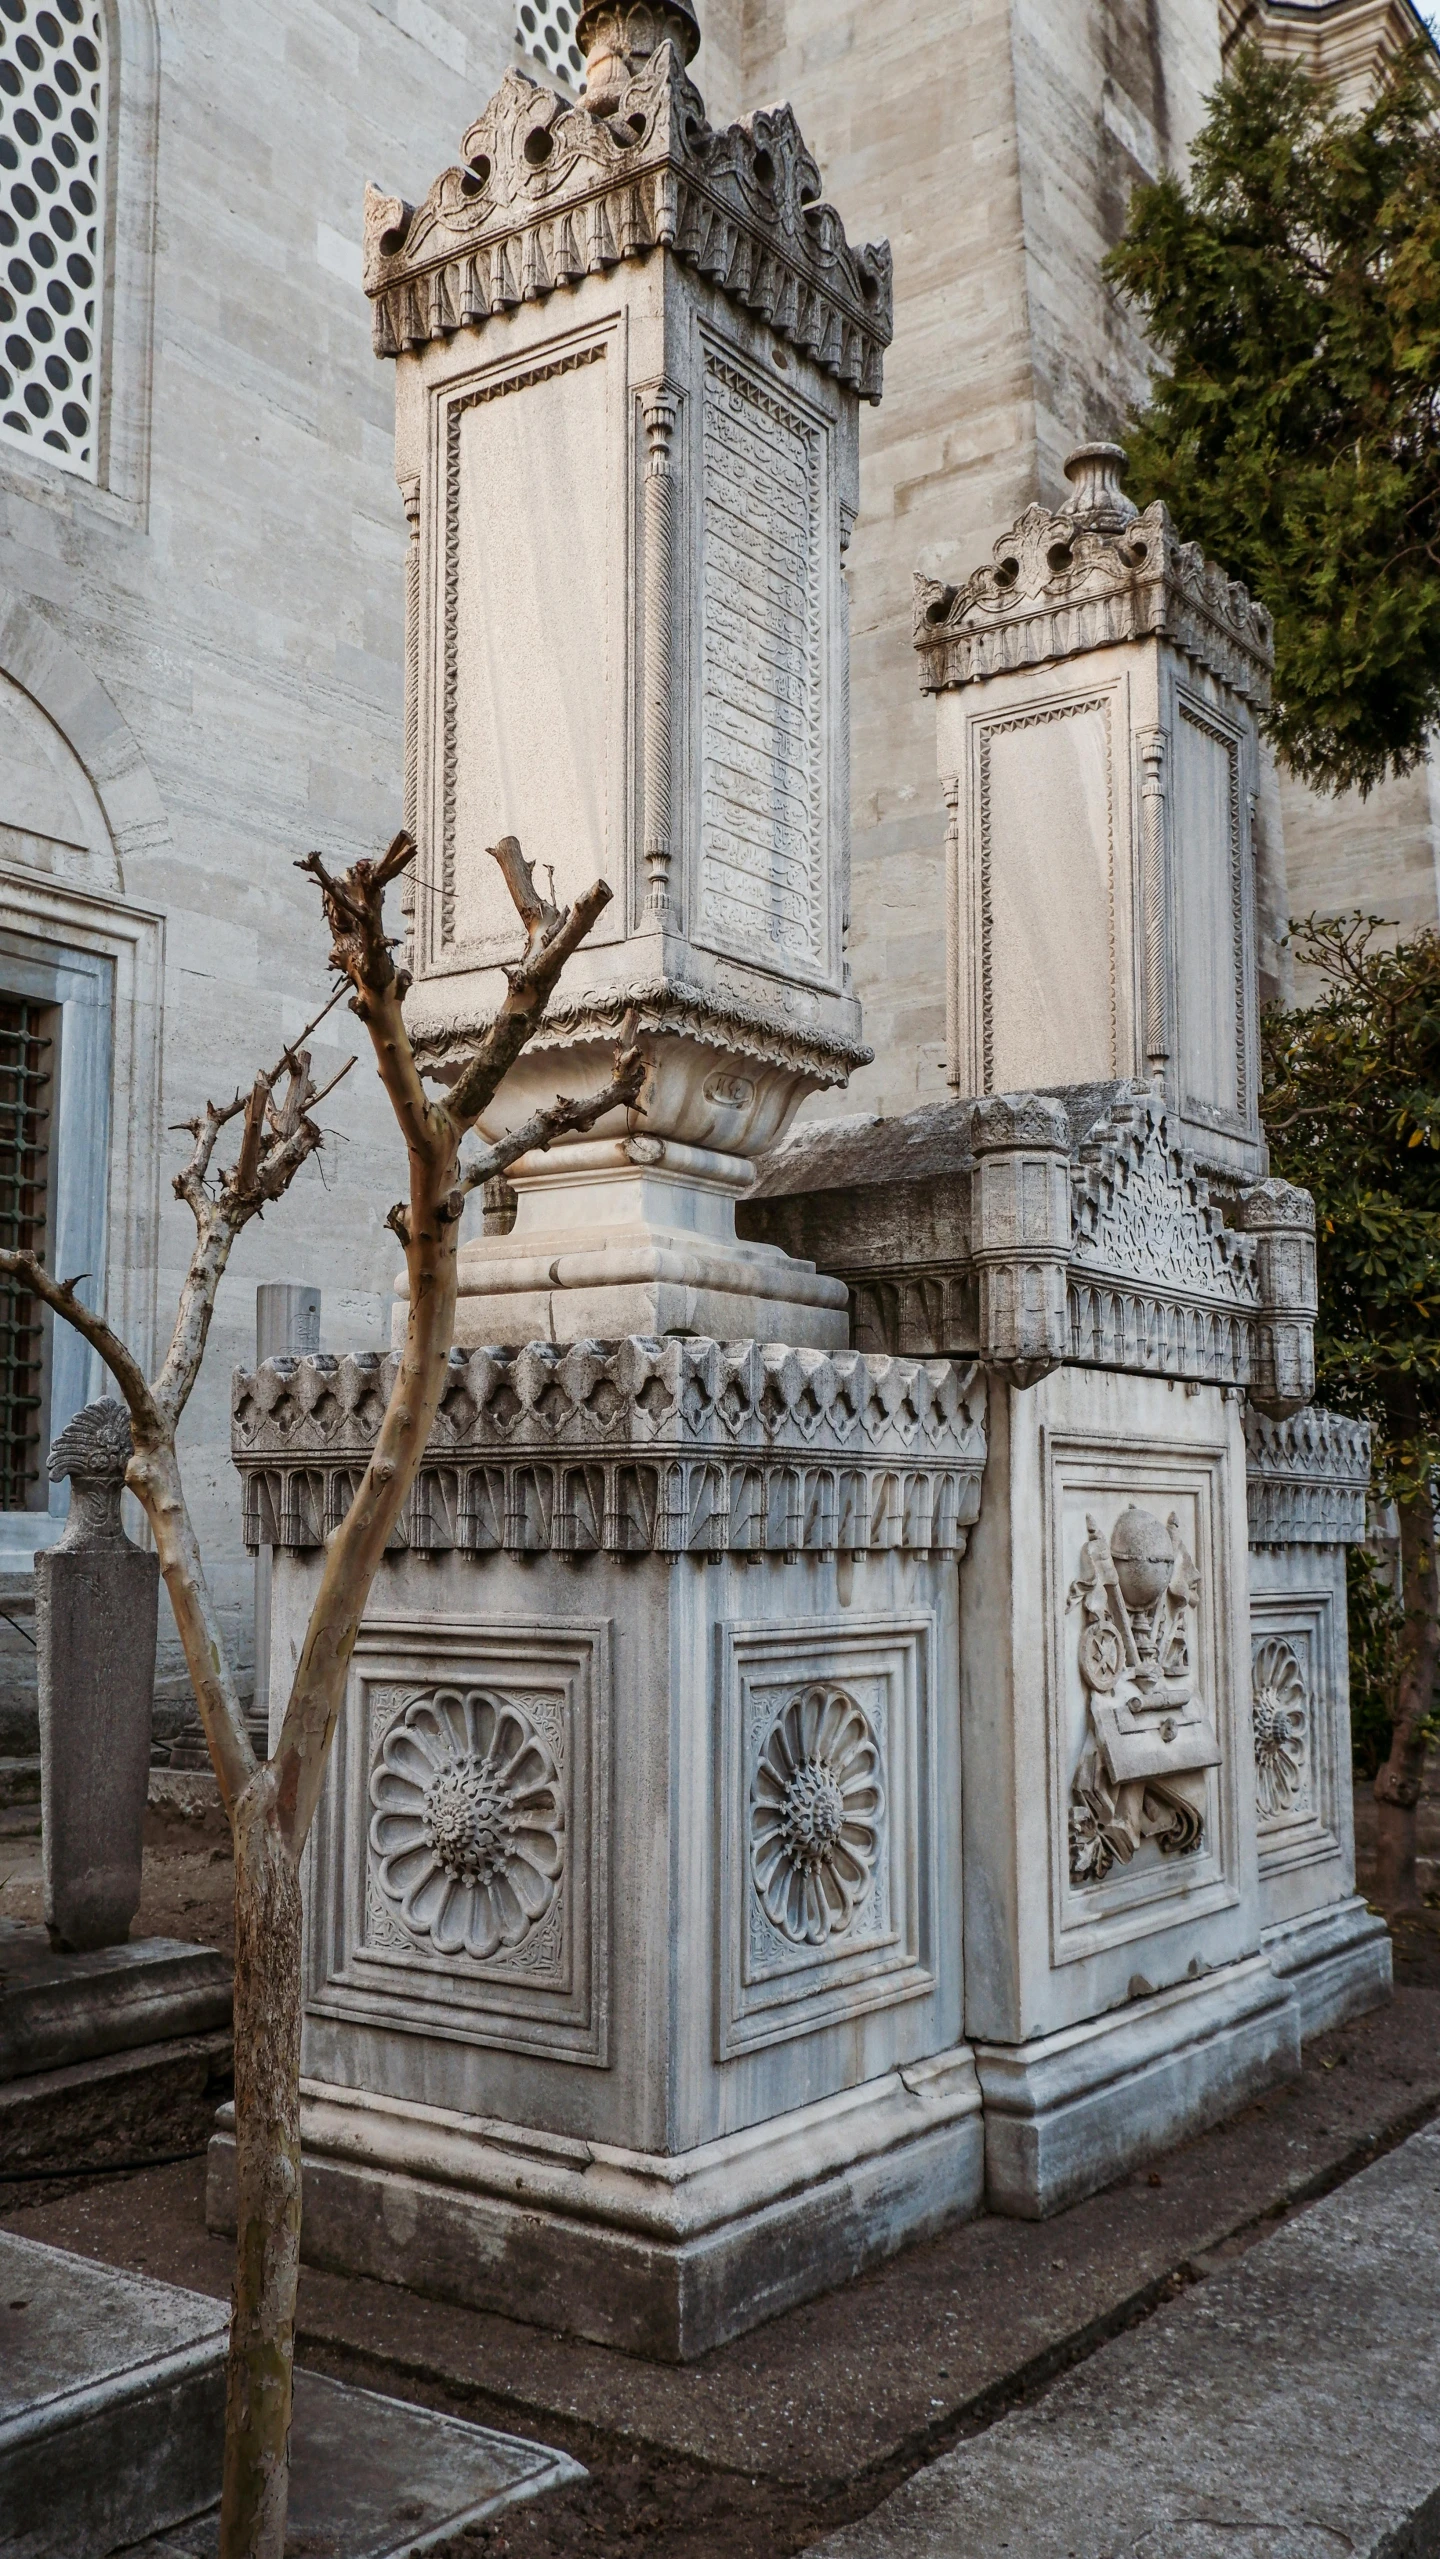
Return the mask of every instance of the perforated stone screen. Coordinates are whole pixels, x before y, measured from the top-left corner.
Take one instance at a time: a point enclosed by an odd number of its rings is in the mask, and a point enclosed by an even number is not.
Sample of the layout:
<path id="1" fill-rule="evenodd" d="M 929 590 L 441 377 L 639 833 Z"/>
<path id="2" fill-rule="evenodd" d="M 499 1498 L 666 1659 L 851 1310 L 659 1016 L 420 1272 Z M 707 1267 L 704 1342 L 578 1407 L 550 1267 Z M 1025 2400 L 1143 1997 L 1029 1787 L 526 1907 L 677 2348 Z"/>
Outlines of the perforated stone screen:
<path id="1" fill-rule="evenodd" d="M 96 477 L 107 89 L 106 33 L 102 12 L 88 0 L 0 0 L 0 441 L 40 449 L 62 467 Z"/>
<path id="2" fill-rule="evenodd" d="M 549 76 L 559 75 L 570 89 L 579 90 L 584 84 L 584 58 L 575 39 L 575 27 L 585 0 L 520 0 L 516 26 L 516 41 Z"/>

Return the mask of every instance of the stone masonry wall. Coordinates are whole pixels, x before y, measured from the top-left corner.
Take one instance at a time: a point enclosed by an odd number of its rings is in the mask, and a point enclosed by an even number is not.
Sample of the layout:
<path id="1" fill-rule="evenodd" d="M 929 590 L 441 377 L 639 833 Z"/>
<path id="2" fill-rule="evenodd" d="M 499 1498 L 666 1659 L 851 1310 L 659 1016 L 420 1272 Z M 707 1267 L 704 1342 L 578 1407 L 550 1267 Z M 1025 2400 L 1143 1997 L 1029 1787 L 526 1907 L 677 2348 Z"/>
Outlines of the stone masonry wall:
<path id="1" fill-rule="evenodd" d="M 360 276 L 361 203 L 366 176 L 412 194 L 426 186 L 511 58 L 511 8 L 465 0 L 161 0 L 153 27 L 147 0 L 120 0 L 111 20 L 132 64 L 148 37 L 158 40 L 158 93 L 150 101 L 156 191 L 150 470 L 141 502 L 97 489 L 10 444 L 0 445 L 0 605 L 20 598 L 104 689 L 152 777 L 155 817 L 123 861 L 123 900 L 165 916 L 162 1126 L 248 1076 L 317 1010 L 328 985 L 316 899 L 291 866 L 310 845 L 337 859 L 386 840 L 398 821 L 401 790 L 403 518 L 392 474 L 392 374 L 374 360 Z M 185 1423 L 188 1484 L 229 1631 L 246 1651 L 251 1573 L 241 1544 L 226 1417 L 231 1368 L 254 1353 L 254 1285 L 278 1276 L 323 1288 L 325 1339 L 348 1347 L 385 1341 L 395 1252 L 382 1215 L 402 1184 L 400 1150 L 367 1059 L 324 1112 L 337 1140 L 289 1201 L 243 1238 L 222 1295 L 208 1366 Z M 192 1229 L 168 1188 L 184 1141 L 165 1136 L 157 1249 L 143 1231 L 111 1238 L 111 1288 L 122 1260 L 146 1262 L 159 1318 L 172 1308 Z M 343 1011 L 318 1036 L 316 1065 L 331 1072 L 355 1046 Z M 68 861 L 72 886 L 87 886 L 86 856 Z"/>

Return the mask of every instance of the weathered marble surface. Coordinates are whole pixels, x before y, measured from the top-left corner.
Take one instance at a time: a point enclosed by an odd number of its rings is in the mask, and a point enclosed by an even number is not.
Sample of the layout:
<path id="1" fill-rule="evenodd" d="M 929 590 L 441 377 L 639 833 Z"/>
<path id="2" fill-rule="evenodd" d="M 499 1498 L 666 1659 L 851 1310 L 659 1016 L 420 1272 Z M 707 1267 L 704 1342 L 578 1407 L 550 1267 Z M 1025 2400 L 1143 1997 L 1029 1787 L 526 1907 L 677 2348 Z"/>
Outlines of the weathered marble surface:
<path id="1" fill-rule="evenodd" d="M 121 1525 L 121 1495 L 132 1444 L 126 1408 L 109 1398 L 86 1408 L 71 1421 L 50 1452 L 50 1477 L 71 1479 L 70 1516 L 59 1545 L 37 1556 L 35 1567 L 46 1925 L 57 1948 L 84 1952 L 125 1941 L 140 1899 L 143 1824 L 149 1768 L 159 1583 L 158 1559 L 131 1544 Z"/>

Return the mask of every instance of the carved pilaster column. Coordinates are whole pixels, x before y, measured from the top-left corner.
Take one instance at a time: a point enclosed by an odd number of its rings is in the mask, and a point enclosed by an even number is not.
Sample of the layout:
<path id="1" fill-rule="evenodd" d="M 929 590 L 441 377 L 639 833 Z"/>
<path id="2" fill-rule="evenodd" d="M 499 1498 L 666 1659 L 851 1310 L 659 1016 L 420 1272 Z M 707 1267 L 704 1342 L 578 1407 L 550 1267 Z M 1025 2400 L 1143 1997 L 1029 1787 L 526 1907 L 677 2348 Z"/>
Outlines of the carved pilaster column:
<path id="1" fill-rule="evenodd" d="M 1143 943 L 1146 1056 L 1151 1079 L 1163 1092 L 1170 1053 L 1168 990 L 1168 961 L 1165 791 L 1167 742 L 1164 730 L 1156 728 L 1140 733 L 1141 783 Z"/>
<path id="2" fill-rule="evenodd" d="M 1308 1191 L 1271 1177 L 1241 1195 L 1236 1223 L 1258 1240 L 1258 1271 L 1264 1318 L 1257 1336 L 1256 1374 L 1250 1385 L 1250 1399 L 1263 1413 L 1282 1420 L 1310 1401 L 1314 1391 L 1314 1330 L 1318 1306 L 1317 1291 L 1314 1202 Z"/>
<path id="3" fill-rule="evenodd" d="M 968 1078 L 968 1055 L 962 1058 L 962 1042 L 969 1051 L 965 1033 L 965 1009 L 961 999 L 961 861 L 960 778 L 956 774 L 941 777 L 947 812 L 945 866 L 946 938 L 947 1082 L 953 1092 L 964 1092 Z"/>
<path id="4" fill-rule="evenodd" d="M 839 583 L 838 600 L 847 666 L 849 661 L 851 597 L 848 580 L 848 553 L 859 511 L 842 499 L 839 508 L 839 543 L 842 571 Z M 848 810 L 850 797 L 851 754 L 850 694 L 848 684 L 844 690 L 843 709 L 838 726 L 837 751 L 837 805 Z M 851 921 L 851 843 L 848 825 L 844 831 L 844 857 L 841 886 L 841 918 L 842 948 L 848 956 Z M 852 981 L 847 955 L 844 966 L 844 983 L 848 991 Z"/>
<path id="5" fill-rule="evenodd" d="M 645 856 L 648 876 L 647 907 L 652 916 L 669 913 L 672 849 L 672 662 L 674 555 L 674 436 L 680 407 L 676 393 L 663 386 L 642 396 L 642 414 L 647 437 L 645 493 L 645 664 L 643 753 L 645 809 Z"/>
<path id="6" fill-rule="evenodd" d="M 983 1360 L 1006 1368 L 1017 1385 L 1027 1386 L 1057 1366 L 1068 1351 L 1067 1265 L 1071 1247 L 1070 1134 L 1064 1106 L 1049 1097 L 1023 1093 L 987 1097 L 976 1105 L 971 1125 L 975 1164 L 971 1188 L 972 1252 L 979 1279 L 979 1335 Z"/>
<path id="7" fill-rule="evenodd" d="M 404 764 L 403 824 L 413 838 L 417 833 L 420 610 L 420 478 L 413 475 L 400 484 L 408 534 L 405 565 Z M 401 909 L 404 925 L 402 965 L 413 970 L 415 874 L 413 865 L 402 878 Z"/>

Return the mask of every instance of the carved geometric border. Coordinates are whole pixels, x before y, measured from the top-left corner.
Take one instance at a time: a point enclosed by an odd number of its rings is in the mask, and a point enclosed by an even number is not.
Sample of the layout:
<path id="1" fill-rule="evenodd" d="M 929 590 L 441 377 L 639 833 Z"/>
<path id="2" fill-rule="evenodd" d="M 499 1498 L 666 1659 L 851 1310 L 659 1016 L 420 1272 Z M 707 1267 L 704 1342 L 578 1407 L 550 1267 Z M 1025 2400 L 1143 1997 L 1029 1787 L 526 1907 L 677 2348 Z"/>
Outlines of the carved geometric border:
<path id="1" fill-rule="evenodd" d="M 1333 1593 L 1310 1585 L 1288 1590 L 1254 1591 L 1251 1602 L 1251 1658 L 1263 1641 L 1277 1637 L 1290 1640 L 1307 1673 L 1308 1748 L 1310 1804 L 1289 1813 L 1257 1817 L 1259 1864 L 1262 1884 L 1284 1872 L 1344 1856 L 1336 1788 L 1343 1780 L 1337 1748 L 1337 1662 L 1338 1622 Z"/>
<path id="2" fill-rule="evenodd" d="M 1243 1594 L 1231 1590 L 1229 1450 L 1226 1442 L 1166 1444 L 1128 1436 L 1056 1431 L 1047 1426 L 1041 1432 L 1052 1965 L 1076 1962 L 1233 1906 L 1240 1900 L 1237 1768 L 1242 1743 L 1247 1786 L 1252 1765 L 1247 1682 L 1244 1729 L 1239 1728 L 1234 1687 L 1235 1647 L 1228 1634 Z M 1222 1762 L 1206 1776 L 1206 1839 L 1194 1854 L 1137 1870 L 1118 1866 L 1098 1885 L 1077 1886 L 1069 1873 L 1070 1790 L 1076 1764 L 1069 1724 L 1084 1683 L 1067 1677 L 1076 1643 L 1075 1615 L 1065 1609 L 1071 1580 L 1063 1545 L 1065 1502 L 1078 1494 L 1096 1508 L 1133 1501 L 1161 1514 L 1188 1496 L 1196 1509 L 1195 1561 L 1200 1573 L 1196 1682 L 1218 1732 Z"/>
<path id="3" fill-rule="evenodd" d="M 611 1697 L 608 1621 L 564 1625 L 500 1618 L 476 1620 L 376 1616 L 366 1619 L 358 1638 L 313 1851 L 306 2012 L 332 2021 L 604 2067 L 608 2061 L 608 2017 Z M 561 1770 L 566 1812 L 564 1867 L 554 1909 L 519 1949 L 484 1960 L 438 1956 L 410 1937 L 373 1889 L 369 1781 L 376 1747 L 401 1700 L 436 1686 L 471 1685 L 522 1697 L 550 1740 Z"/>
<path id="4" fill-rule="evenodd" d="M 820 1619 L 790 1626 L 733 1624 L 720 1630 L 716 1724 L 716 1797 L 719 1824 L 716 1915 L 717 1993 L 716 2058 L 721 2062 L 931 1993 L 935 1986 L 935 1619 L 926 1611 L 912 1617 Z M 880 1908 L 863 1935 L 816 1947 L 784 1948 L 769 1930 L 749 1925 L 754 1890 L 749 1857 L 750 1785 L 757 1745 L 778 1704 L 815 1681 L 854 1690 L 880 1739 L 885 1807 L 876 1888 Z"/>

